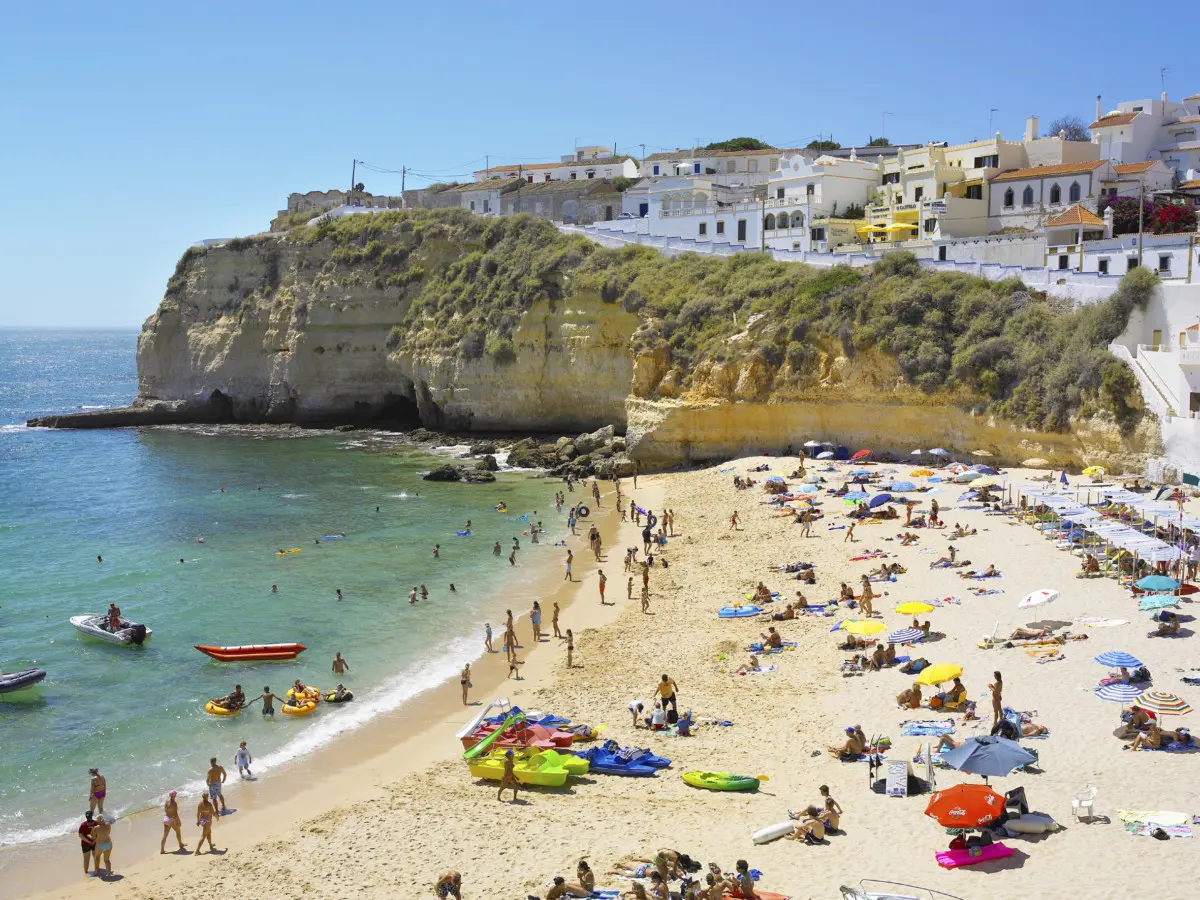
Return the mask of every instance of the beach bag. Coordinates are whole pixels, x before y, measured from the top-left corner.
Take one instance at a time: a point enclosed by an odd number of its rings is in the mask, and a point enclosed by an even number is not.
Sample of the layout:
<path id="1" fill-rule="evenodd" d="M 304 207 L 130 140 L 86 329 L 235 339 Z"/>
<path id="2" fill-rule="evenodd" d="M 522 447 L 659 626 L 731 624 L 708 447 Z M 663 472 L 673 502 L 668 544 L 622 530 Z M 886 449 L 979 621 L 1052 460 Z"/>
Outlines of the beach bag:
<path id="1" fill-rule="evenodd" d="M 676 709 L 672 708 L 667 711 L 667 724 L 671 725 L 677 723 L 678 719 L 678 715 Z"/>
<path id="2" fill-rule="evenodd" d="M 1152 680 L 1151 675 L 1147 667 L 1142 666 L 1133 673 L 1131 677 L 1131 681 L 1138 682 L 1148 682 Z"/>
<path id="3" fill-rule="evenodd" d="M 937 709 L 943 707 L 943 701 L 941 697 L 935 696 L 930 698 L 929 705 L 931 709 Z"/>

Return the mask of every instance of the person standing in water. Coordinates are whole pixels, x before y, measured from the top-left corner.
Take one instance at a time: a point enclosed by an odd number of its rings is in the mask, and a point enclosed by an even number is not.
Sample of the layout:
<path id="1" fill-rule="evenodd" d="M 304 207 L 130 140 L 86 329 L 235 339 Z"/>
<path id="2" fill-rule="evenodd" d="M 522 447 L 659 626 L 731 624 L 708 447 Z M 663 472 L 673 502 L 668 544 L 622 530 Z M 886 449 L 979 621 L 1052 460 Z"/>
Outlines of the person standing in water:
<path id="1" fill-rule="evenodd" d="M 339 650 L 335 655 L 335 659 L 332 662 L 331 670 L 333 674 L 339 675 L 343 675 L 350 670 L 348 663 L 342 656 Z"/>
<path id="2" fill-rule="evenodd" d="M 104 800 L 106 796 L 106 780 L 96 767 L 89 770 L 91 777 L 89 793 L 89 812 L 94 813 L 98 811 L 102 816 L 104 811 Z"/>
<path id="3" fill-rule="evenodd" d="M 252 762 L 252 756 L 247 747 L 247 741 L 241 741 L 237 750 L 235 751 L 234 758 L 240 777 L 254 779 L 250 766 Z"/>
<path id="4" fill-rule="evenodd" d="M 495 652 L 492 645 L 492 641 L 493 635 L 490 623 L 485 623 L 485 650 L 490 653 Z"/>
<path id="5" fill-rule="evenodd" d="M 500 541 L 496 541 L 493 548 L 493 556 L 499 557 L 502 552 Z"/>
<path id="6" fill-rule="evenodd" d="M 336 590 L 336 600 L 340 602 L 343 598 L 342 590 L 340 588 Z"/>
<path id="7" fill-rule="evenodd" d="M 417 603 L 417 590 L 416 586 L 413 586 L 409 594 L 409 601 L 410 605 Z"/>
<path id="8" fill-rule="evenodd" d="M 263 703 L 262 715 L 274 716 L 274 701 L 278 700 L 281 705 L 287 703 L 286 699 L 272 693 L 269 686 L 264 686 L 262 693 L 245 704 L 247 708 L 255 702 L 262 701 Z"/>
<path id="9" fill-rule="evenodd" d="M 463 668 L 460 674 L 460 683 L 462 694 L 463 706 L 468 705 L 468 691 L 471 685 L 471 667 L 469 661 Z"/>
<path id="10" fill-rule="evenodd" d="M 440 559 L 440 544 L 435 544 L 432 553 L 434 559 Z"/>

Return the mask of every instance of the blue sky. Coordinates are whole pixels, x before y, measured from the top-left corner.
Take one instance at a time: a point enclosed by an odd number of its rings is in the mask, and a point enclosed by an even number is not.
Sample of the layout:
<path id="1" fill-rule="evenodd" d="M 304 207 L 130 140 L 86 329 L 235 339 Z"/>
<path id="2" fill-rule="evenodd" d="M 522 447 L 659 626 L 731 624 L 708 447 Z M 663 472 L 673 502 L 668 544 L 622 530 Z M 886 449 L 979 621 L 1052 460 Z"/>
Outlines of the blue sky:
<path id="1" fill-rule="evenodd" d="M 263 231 L 289 192 L 347 186 L 354 157 L 391 170 L 406 166 L 444 179 L 498 162 L 550 160 L 580 144 L 609 143 L 636 154 L 749 134 L 783 147 L 830 134 L 847 146 L 880 134 L 883 111 L 892 141 L 967 140 L 985 135 L 993 106 L 995 130 L 1017 138 L 1029 113 L 1048 120 L 1068 112 L 1090 121 L 1098 92 L 1108 110 L 1121 100 L 1159 95 L 1161 67 L 1169 67 L 1166 88 L 1176 98 L 1200 92 L 1200 58 L 1124 3 L 1013 4 L 991 10 L 866 3 L 604 3 L 362 3 L 7 3 L 0 26 L 0 169 L 7 212 L 0 219 L 0 325 L 137 325 L 154 310 L 177 258 L 193 240 Z M 398 192 L 400 177 L 366 172 L 359 177 L 373 193 Z"/>

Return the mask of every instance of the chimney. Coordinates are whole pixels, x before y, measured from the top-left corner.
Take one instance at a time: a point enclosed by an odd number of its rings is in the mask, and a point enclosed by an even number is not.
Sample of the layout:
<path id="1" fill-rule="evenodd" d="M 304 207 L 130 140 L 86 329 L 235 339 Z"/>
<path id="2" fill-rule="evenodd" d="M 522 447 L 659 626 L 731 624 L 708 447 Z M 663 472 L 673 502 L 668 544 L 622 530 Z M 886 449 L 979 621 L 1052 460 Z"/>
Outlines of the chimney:
<path id="1" fill-rule="evenodd" d="M 1096 102 L 1096 111 L 1095 120 L 1098 121 L 1103 117 L 1101 102 L 1101 95 L 1097 95 Z"/>
<path id="2" fill-rule="evenodd" d="M 1024 137 L 1025 142 L 1030 142 L 1038 139 L 1038 135 L 1039 121 L 1037 116 L 1029 116 L 1026 120 L 1025 134 Z"/>
<path id="3" fill-rule="evenodd" d="M 1161 99 L 1164 104 L 1168 102 L 1168 93 L 1164 90 L 1161 94 Z"/>

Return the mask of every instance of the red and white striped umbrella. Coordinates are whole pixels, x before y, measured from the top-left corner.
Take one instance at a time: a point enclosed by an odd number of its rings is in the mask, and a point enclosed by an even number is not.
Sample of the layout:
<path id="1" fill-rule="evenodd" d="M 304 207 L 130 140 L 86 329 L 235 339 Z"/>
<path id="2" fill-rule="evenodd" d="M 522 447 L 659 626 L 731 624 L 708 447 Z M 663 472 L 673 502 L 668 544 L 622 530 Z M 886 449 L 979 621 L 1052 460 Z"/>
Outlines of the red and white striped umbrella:
<path id="1" fill-rule="evenodd" d="M 1161 715 L 1186 715 L 1194 710 L 1187 702 L 1177 695 L 1170 692 L 1156 691 L 1149 691 L 1140 695 L 1135 701 L 1137 705 Z"/>

